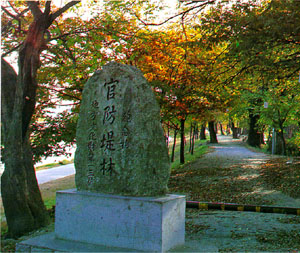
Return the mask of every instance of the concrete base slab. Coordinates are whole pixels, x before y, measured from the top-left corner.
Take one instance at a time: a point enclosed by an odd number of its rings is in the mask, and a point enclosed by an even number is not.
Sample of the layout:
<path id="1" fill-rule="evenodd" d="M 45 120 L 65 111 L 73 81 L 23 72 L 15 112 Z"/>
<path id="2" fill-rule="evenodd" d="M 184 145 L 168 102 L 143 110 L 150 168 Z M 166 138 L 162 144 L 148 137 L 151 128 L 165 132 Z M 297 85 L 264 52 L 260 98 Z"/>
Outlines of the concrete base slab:
<path id="1" fill-rule="evenodd" d="M 32 238 L 17 244 L 16 250 L 20 252 L 125 252 L 140 251 L 163 252 L 184 245 L 185 239 L 185 196 L 179 195 L 168 195 L 161 197 L 129 197 L 86 192 L 79 192 L 75 189 L 57 192 L 55 220 L 55 232 L 46 234 Z"/>
<path id="2" fill-rule="evenodd" d="M 56 238 L 54 232 L 37 236 L 32 238 L 21 242 L 16 245 L 16 252 L 141 252 L 134 249 L 111 247 L 106 246 L 87 243 L 78 242 L 66 240 Z M 196 240 L 188 240 L 184 245 L 178 246 L 167 252 L 218 252 L 218 247 L 210 245 L 207 245 L 207 242 L 200 243 Z"/>
<path id="3" fill-rule="evenodd" d="M 136 252 L 136 250 L 130 249 L 113 247 L 109 247 L 101 245 L 97 245 L 88 243 L 77 242 L 66 240 L 59 239 L 55 237 L 55 232 L 49 233 L 32 238 L 21 242 L 16 245 L 16 252 Z"/>
<path id="4" fill-rule="evenodd" d="M 131 197 L 78 191 L 74 189 L 57 192 L 56 203 L 56 211 L 55 234 L 58 239 L 68 240 L 101 245 L 139 250 L 144 251 L 150 251 L 163 252 L 180 245 L 184 245 L 185 231 L 185 196 L 177 195 L 166 195 L 162 197 Z"/>

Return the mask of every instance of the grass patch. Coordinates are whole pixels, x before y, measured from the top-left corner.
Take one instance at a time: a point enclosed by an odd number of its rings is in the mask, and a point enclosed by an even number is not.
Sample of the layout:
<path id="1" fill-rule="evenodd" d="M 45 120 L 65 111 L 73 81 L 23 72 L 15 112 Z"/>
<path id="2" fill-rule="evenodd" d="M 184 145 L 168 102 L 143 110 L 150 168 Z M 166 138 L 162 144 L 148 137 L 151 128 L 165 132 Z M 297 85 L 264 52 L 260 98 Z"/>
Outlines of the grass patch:
<path id="1" fill-rule="evenodd" d="M 185 145 L 185 164 L 180 164 L 180 139 L 177 139 L 176 143 L 174 161 L 175 162 L 171 163 L 171 170 L 177 169 L 186 165 L 187 164 L 192 162 L 206 153 L 207 153 L 208 149 L 208 146 L 204 144 L 206 144 L 206 140 L 197 140 L 195 141 L 194 150 L 194 154 L 192 155 L 189 151 L 189 145 Z M 169 148 L 169 153 L 171 154 L 172 145 L 170 145 Z"/>
<path id="2" fill-rule="evenodd" d="M 52 219 L 53 219 L 53 207 L 56 202 L 56 191 L 68 189 L 75 188 L 75 175 L 71 175 L 63 178 L 45 183 L 39 186 L 45 205 L 49 212 Z M 5 239 L 8 229 L 7 224 L 5 220 L 3 220 L 4 216 L 4 210 L 1 204 L 1 252 L 15 252 L 15 247 L 16 243 L 29 238 L 35 236 L 39 235 L 39 233 L 43 233 L 55 230 L 54 229 L 54 224 L 53 222 L 48 226 L 46 228 L 42 228 L 29 234 L 15 240 L 13 239 Z"/>
<path id="3" fill-rule="evenodd" d="M 261 147 L 255 147 L 251 146 L 246 143 L 242 144 L 244 145 L 250 150 L 257 153 L 271 154 L 272 153 L 268 151 L 268 145 L 266 144 L 261 145 Z"/>
<path id="4" fill-rule="evenodd" d="M 56 202 L 56 191 L 62 190 L 75 188 L 75 175 L 71 175 L 63 178 L 48 182 L 40 185 L 40 189 L 46 208 L 49 209 L 53 207 L 51 206 L 54 206 Z"/>

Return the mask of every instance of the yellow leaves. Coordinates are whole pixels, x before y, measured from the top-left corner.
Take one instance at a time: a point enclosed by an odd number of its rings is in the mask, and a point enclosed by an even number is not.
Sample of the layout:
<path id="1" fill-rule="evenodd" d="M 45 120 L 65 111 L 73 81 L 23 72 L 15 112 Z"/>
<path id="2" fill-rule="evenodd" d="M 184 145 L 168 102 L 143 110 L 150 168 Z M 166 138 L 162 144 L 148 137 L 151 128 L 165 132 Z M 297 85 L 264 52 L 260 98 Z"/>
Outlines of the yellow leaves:
<path id="1" fill-rule="evenodd" d="M 153 73 L 148 73 L 144 74 L 145 78 L 150 82 L 154 80 L 154 76 L 155 77 Z"/>
<path id="2" fill-rule="evenodd" d="M 151 62 L 152 61 L 152 57 L 148 55 L 144 57 L 147 62 Z"/>

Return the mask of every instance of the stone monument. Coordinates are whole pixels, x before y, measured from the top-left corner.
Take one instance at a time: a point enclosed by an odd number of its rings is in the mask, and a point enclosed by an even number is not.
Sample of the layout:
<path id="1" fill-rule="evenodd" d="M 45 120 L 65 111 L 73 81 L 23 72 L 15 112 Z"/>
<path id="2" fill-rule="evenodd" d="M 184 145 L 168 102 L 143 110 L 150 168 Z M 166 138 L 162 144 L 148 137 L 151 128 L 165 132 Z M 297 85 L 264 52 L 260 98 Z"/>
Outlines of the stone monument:
<path id="1" fill-rule="evenodd" d="M 166 193 L 170 170 L 168 153 L 160 121 L 160 110 L 153 93 L 150 87 L 140 71 L 134 67 L 117 63 L 111 63 L 103 67 L 103 71 L 98 71 L 89 80 L 84 88 L 76 137 L 77 149 L 75 155 L 76 181 L 77 190 L 84 190 L 112 194 L 135 196 L 158 196 Z"/>
<path id="2" fill-rule="evenodd" d="M 77 147 L 75 155 L 76 181 L 76 189 L 61 191 L 57 192 L 56 201 L 55 226 L 55 240 L 92 245 L 103 245 L 107 247 L 116 247 L 122 251 L 132 250 L 162 252 L 184 244 L 185 230 L 185 196 L 167 194 L 167 185 L 170 173 L 170 168 L 168 152 L 160 120 L 160 111 L 155 97 L 150 87 L 140 70 L 134 67 L 113 62 L 103 67 L 102 71 L 96 71 L 84 87 L 76 137 Z M 111 251 L 106 247 L 104 251 Z"/>

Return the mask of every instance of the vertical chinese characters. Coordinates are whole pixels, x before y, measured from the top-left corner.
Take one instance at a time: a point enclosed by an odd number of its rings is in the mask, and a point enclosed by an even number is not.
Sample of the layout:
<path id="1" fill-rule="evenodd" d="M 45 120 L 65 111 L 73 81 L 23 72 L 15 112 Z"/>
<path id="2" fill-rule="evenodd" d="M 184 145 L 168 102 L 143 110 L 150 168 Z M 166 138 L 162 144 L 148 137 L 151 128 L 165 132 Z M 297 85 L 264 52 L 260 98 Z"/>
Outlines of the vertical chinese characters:
<path id="1" fill-rule="evenodd" d="M 105 82 L 104 86 L 106 93 L 106 101 L 111 103 L 103 107 L 103 116 L 102 121 L 103 125 L 109 126 L 107 132 L 104 132 L 101 141 L 100 147 L 103 152 L 103 157 L 100 165 L 100 169 L 103 175 L 107 175 L 111 176 L 118 173 L 114 168 L 115 164 L 113 161 L 113 154 L 115 150 L 115 137 L 113 129 L 109 127 L 114 125 L 116 119 L 116 115 L 117 111 L 116 111 L 114 102 L 116 97 L 117 83 L 118 85 L 119 81 L 110 79 L 112 80 Z"/>
<path id="2" fill-rule="evenodd" d="M 88 180 L 88 184 L 93 184 L 94 180 L 94 153 L 97 146 L 96 139 L 96 127 L 97 113 L 97 109 L 99 109 L 99 104 L 97 100 L 93 100 L 91 104 L 92 106 L 92 111 L 89 112 L 89 119 L 91 122 L 91 127 L 89 130 L 88 141 L 87 145 L 88 151 L 88 174 L 87 176 Z"/>

